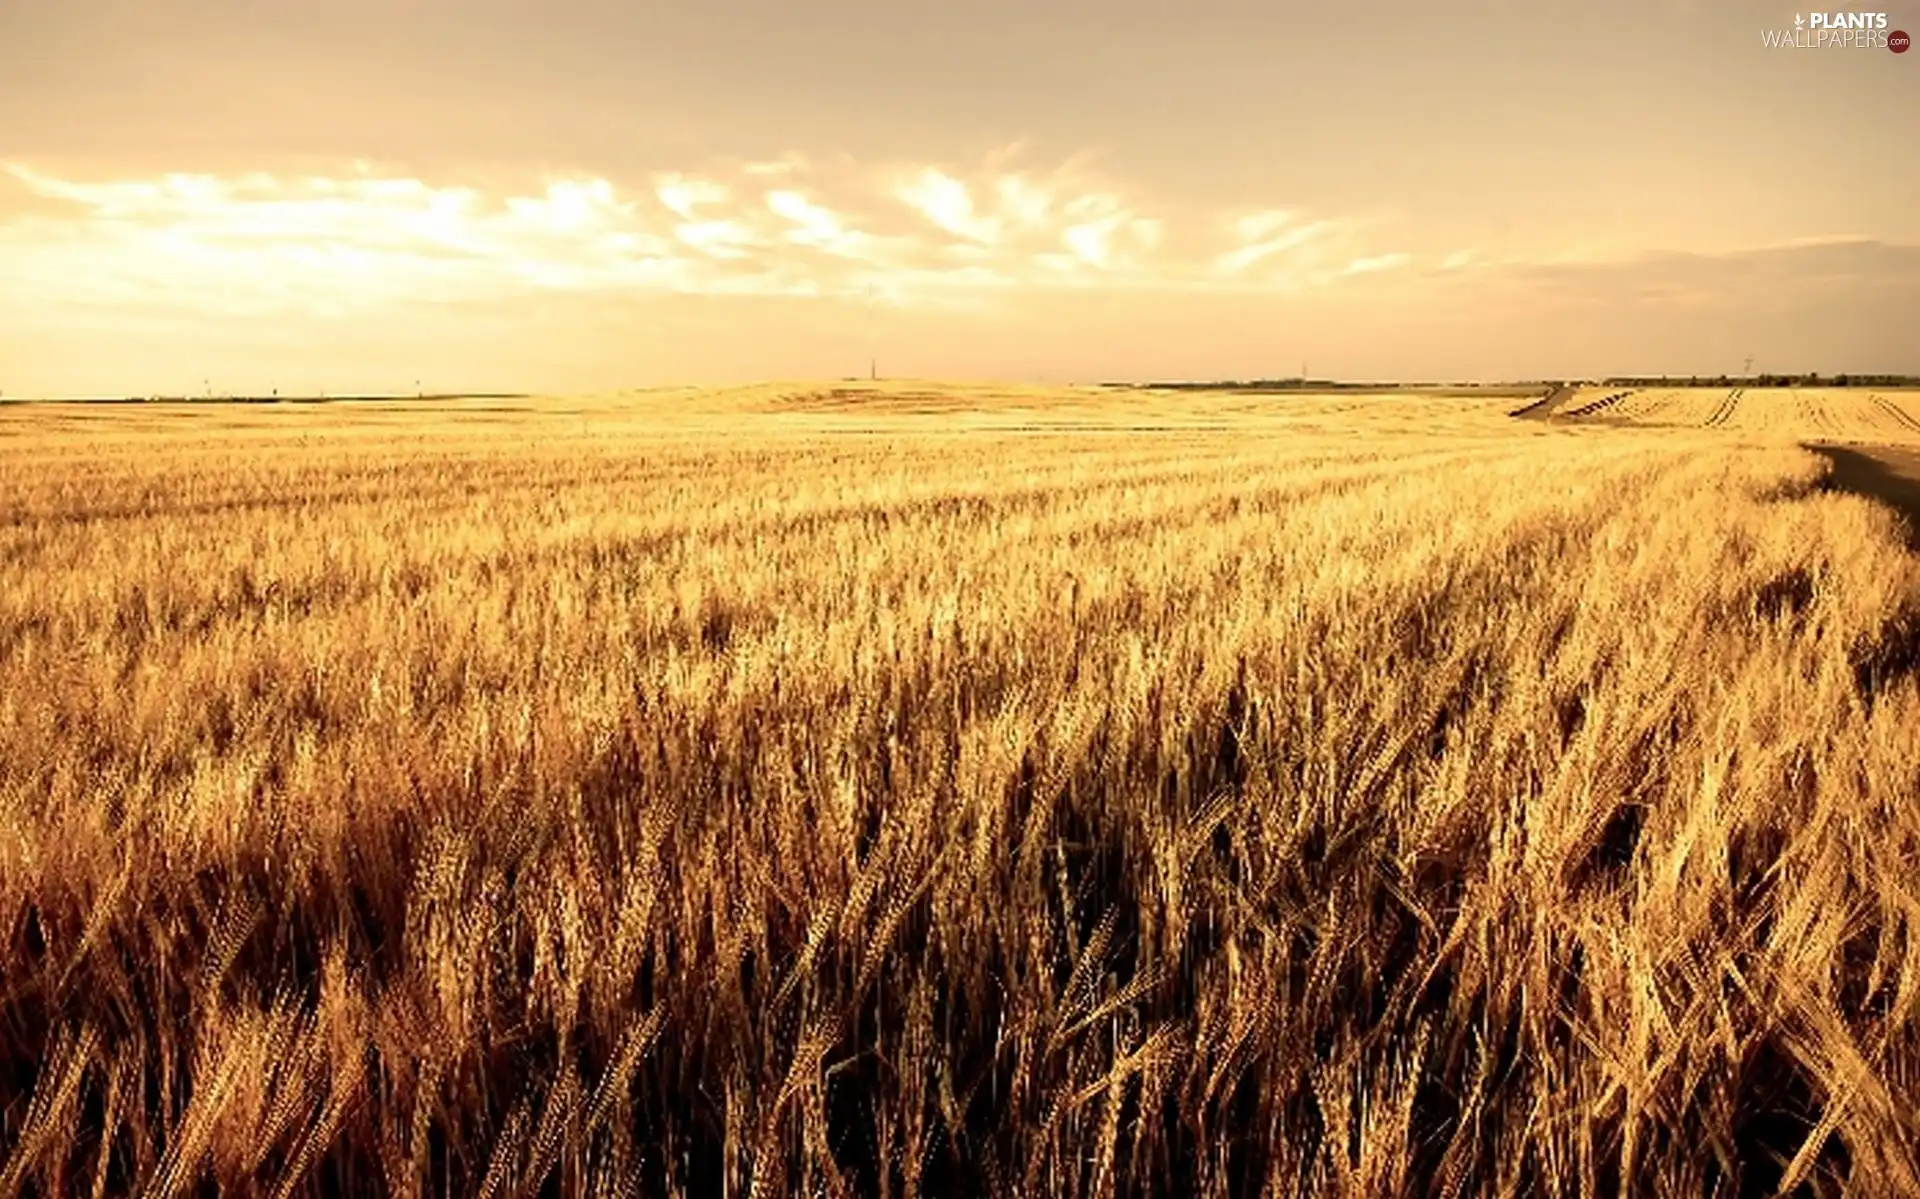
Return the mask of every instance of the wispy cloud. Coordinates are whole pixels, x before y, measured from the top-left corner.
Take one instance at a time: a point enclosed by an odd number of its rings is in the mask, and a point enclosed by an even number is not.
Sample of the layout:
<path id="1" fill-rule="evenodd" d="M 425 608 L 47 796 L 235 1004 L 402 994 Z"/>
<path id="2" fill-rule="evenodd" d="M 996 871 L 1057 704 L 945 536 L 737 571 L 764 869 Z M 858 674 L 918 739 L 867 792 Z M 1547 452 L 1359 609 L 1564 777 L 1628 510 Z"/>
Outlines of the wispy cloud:
<path id="1" fill-rule="evenodd" d="M 728 219 L 683 222 L 675 227 L 674 234 L 681 243 L 714 258 L 739 260 L 749 258 L 755 248 L 763 244 L 755 232 L 739 221 Z"/>
<path id="2" fill-rule="evenodd" d="M 1230 276 L 1241 275 L 1255 265 L 1303 247 L 1334 232 L 1338 227 L 1334 222 L 1325 220 L 1293 225 L 1285 214 L 1264 213 L 1242 218 L 1234 224 L 1246 242 L 1217 256 L 1214 263 L 1218 274 Z"/>
<path id="3" fill-rule="evenodd" d="M 1395 252 L 1386 254 L 1361 257 L 1351 261 L 1339 272 L 1344 276 L 1351 276 L 1391 270 L 1404 266 L 1411 261 L 1411 256 L 1405 253 Z"/>
<path id="4" fill-rule="evenodd" d="M 677 173 L 670 173 L 656 180 L 655 194 L 665 207 L 683 219 L 693 220 L 695 208 L 722 204 L 729 200 L 731 193 L 725 185 L 707 179 L 693 178 Z"/>
<path id="5" fill-rule="evenodd" d="M 978 213 L 971 191 L 966 183 L 937 168 L 927 167 L 899 185 L 896 192 L 900 199 L 934 225 L 945 232 L 987 245 L 995 244 L 1000 238 L 1000 223 L 995 217 Z"/>
<path id="6" fill-rule="evenodd" d="M 1623 269 L 1583 261 L 1506 263 L 1481 247 L 1416 254 L 1379 221 L 1285 204 L 1218 212 L 1171 208 L 1075 161 L 1040 170 L 1020 164 L 1016 146 L 971 169 L 946 162 L 820 168 L 799 155 L 696 166 L 655 175 L 637 188 L 594 176 L 549 179 L 517 191 L 429 181 L 349 163 L 334 175 L 175 174 L 83 180 L 17 163 L 0 165 L 0 269 L 16 304 L 140 307 L 184 314 L 289 310 L 334 313 L 412 302 L 472 304 L 532 291 L 855 297 L 868 294 L 905 307 L 976 306 L 1026 292 L 1092 288 L 1194 292 L 1299 294 L 1324 289 L 1402 287 L 1495 278 L 1538 289 L 1597 286 Z M 1844 238 L 1770 250 L 1800 270 L 1869 272 L 1858 243 Z M 1659 267 L 1671 284 L 1691 294 L 1722 282 L 1728 271 L 1681 257 Z"/>

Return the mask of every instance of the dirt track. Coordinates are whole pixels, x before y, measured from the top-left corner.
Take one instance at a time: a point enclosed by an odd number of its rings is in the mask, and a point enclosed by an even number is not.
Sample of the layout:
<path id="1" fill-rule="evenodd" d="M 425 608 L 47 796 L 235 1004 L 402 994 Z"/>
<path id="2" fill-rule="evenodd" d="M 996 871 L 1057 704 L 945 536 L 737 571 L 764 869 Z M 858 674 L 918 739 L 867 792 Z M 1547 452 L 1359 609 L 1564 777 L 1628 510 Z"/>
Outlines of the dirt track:
<path id="1" fill-rule="evenodd" d="M 1875 499 L 1892 507 L 1904 517 L 1907 527 L 1907 541 L 1910 548 L 1920 551 L 1920 451 L 1910 447 L 1810 445 L 1810 449 L 1825 456 L 1833 465 L 1827 483 L 1829 487 Z"/>
<path id="2" fill-rule="evenodd" d="M 1576 394 L 1577 389 L 1563 386 L 1514 411 L 1510 415 L 1519 418 L 1537 420 L 1543 420 L 1556 414 L 1559 408 Z"/>

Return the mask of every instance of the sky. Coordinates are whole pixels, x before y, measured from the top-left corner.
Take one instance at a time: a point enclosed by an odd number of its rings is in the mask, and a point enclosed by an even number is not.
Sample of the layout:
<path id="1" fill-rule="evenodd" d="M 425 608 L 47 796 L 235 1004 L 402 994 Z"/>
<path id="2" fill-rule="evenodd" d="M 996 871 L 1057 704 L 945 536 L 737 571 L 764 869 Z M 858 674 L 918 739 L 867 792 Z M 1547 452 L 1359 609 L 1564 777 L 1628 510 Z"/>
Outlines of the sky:
<path id="1" fill-rule="evenodd" d="M 599 391 L 668 384 L 867 375 L 1061 382 L 1185 378 L 1503 379 L 1755 371 L 1920 371 L 1920 53 L 1895 54 L 1862 31 L 1849 44 L 1768 47 L 1808 15 L 1770 0 L 1362 0 L 1311 6 L 1272 0 L 703 0 L 699 4 L 559 0 L 0 0 L 0 396 L 458 391 Z M 1920 30 L 1918 0 L 1882 30 Z"/>

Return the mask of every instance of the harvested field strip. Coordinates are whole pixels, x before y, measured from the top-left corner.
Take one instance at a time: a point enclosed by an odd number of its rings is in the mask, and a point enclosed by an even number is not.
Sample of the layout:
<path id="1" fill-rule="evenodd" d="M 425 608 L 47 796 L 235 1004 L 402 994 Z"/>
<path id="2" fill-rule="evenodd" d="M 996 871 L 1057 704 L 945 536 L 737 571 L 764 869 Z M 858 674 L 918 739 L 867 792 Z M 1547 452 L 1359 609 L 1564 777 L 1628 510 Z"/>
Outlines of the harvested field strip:
<path id="1" fill-rule="evenodd" d="M 1846 388 L 1711 389 L 1691 388 L 1646 391 L 1616 399 L 1609 394 L 1577 406 L 1562 416 L 1578 421 L 1578 412 L 1610 425 L 1627 424 L 1710 429 L 1766 441 L 1838 442 L 1920 444 L 1920 417 L 1916 417 L 1912 393 L 1881 394 Z"/>

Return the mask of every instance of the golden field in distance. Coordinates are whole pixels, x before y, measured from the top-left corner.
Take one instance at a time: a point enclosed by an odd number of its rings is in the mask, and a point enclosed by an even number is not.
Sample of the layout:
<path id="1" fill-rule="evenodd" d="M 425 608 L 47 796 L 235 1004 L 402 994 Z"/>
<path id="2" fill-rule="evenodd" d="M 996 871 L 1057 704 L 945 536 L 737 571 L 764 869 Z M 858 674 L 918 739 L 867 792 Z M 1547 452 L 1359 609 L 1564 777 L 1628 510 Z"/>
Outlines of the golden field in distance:
<path id="1" fill-rule="evenodd" d="M 1180 393 L 837 384 L 517 401 L 288 405 L 0 406 L 0 1194 L 864 1194 L 1229 1195 L 1913 1193 L 1920 1181 L 1920 568 L 1894 512 L 1829 487 L 1809 439 L 1920 443 L 1912 394 L 1752 393 L 1717 420 L 1727 393 L 1560 396 L 1544 421 L 1503 395 Z"/>
<path id="2" fill-rule="evenodd" d="M 1842 444 L 1920 445 L 1920 391 L 1864 388 L 1746 388 L 1737 386 L 1673 388 L 1585 387 L 1559 397 L 1550 406 L 1553 415 L 1563 419 L 1667 427 L 1718 429 L 1755 438 Z"/>

